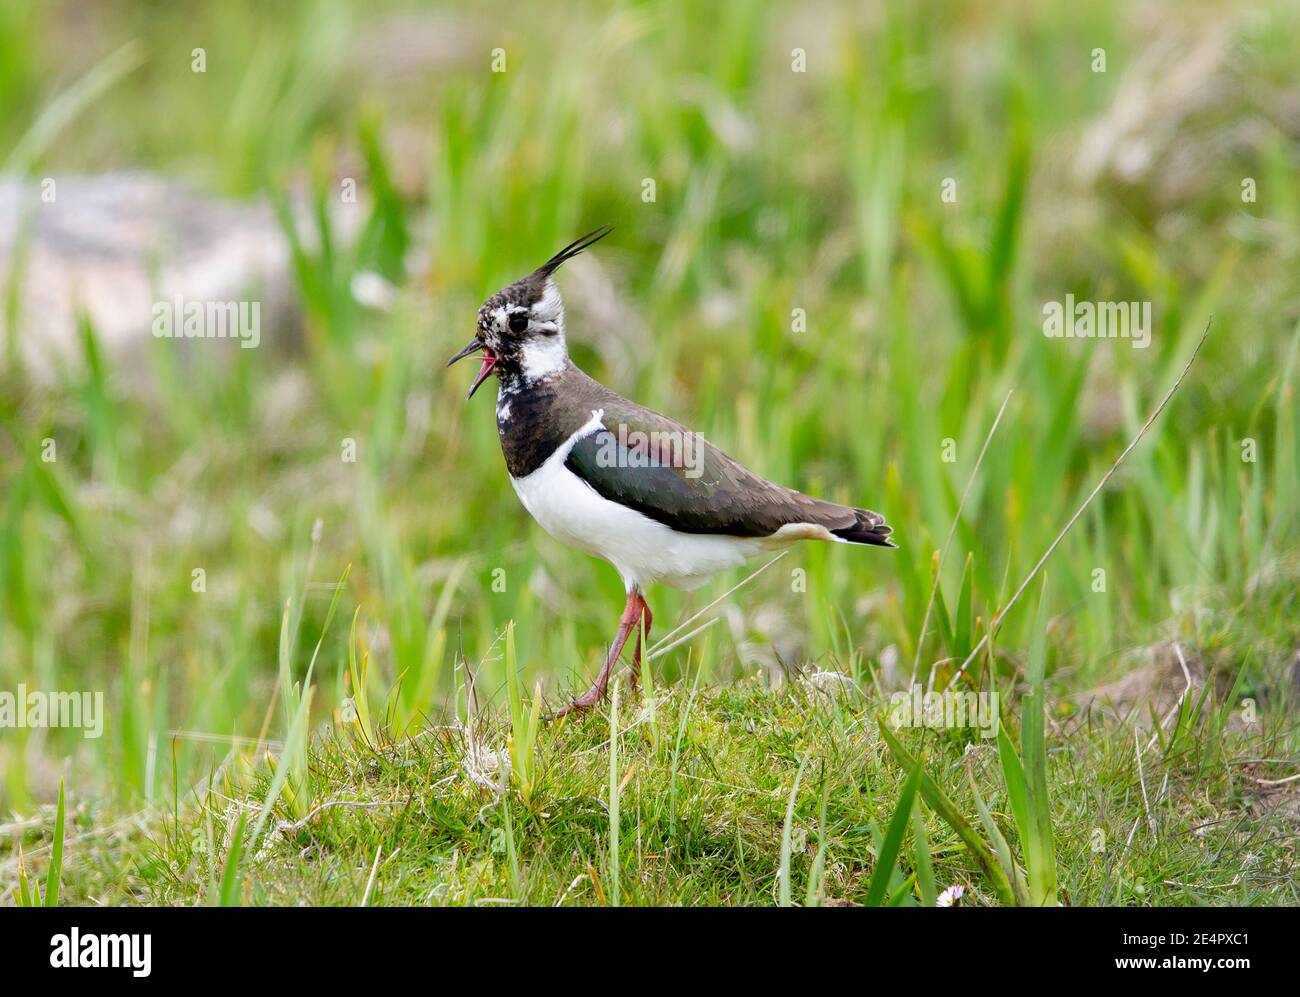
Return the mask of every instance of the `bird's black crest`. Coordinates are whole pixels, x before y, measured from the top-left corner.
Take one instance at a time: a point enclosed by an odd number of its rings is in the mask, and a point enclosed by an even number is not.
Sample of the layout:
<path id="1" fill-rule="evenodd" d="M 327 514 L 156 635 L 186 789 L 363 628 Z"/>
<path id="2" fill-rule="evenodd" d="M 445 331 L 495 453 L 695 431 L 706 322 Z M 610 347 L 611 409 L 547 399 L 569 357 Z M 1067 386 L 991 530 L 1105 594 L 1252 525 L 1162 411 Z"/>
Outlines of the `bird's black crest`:
<path id="1" fill-rule="evenodd" d="M 579 254 L 604 237 L 612 231 L 612 226 L 604 225 L 579 238 L 559 251 L 548 261 L 538 268 L 537 273 L 548 277 L 565 262 Z"/>

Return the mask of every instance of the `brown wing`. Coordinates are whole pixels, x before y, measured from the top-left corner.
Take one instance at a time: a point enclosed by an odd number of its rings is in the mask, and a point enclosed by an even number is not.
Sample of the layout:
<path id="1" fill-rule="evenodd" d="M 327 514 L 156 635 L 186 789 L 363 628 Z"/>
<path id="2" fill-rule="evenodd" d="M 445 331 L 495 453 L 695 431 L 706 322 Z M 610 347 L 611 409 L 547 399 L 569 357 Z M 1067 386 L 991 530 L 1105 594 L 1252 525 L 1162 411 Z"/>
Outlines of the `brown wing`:
<path id="1" fill-rule="evenodd" d="M 603 413 L 602 427 L 573 446 L 565 465 L 602 496 L 631 508 L 679 532 L 754 537 L 769 537 L 787 524 L 806 523 L 820 525 L 839 538 L 851 542 L 887 546 L 890 529 L 879 514 L 819 500 L 765 480 L 675 421 L 607 392 L 598 400 Z"/>

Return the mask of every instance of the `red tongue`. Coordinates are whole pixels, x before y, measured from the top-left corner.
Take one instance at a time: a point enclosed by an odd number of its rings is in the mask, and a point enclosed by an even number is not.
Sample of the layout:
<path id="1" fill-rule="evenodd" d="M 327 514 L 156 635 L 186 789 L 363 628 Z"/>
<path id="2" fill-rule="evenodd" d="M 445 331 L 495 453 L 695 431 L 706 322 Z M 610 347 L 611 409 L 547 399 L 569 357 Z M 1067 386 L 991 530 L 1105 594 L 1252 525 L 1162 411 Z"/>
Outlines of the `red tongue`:
<path id="1" fill-rule="evenodd" d="M 471 387 L 468 397 L 472 397 L 484 380 L 488 377 L 496 362 L 496 357 L 490 353 L 486 353 L 481 357 L 482 365 Z"/>

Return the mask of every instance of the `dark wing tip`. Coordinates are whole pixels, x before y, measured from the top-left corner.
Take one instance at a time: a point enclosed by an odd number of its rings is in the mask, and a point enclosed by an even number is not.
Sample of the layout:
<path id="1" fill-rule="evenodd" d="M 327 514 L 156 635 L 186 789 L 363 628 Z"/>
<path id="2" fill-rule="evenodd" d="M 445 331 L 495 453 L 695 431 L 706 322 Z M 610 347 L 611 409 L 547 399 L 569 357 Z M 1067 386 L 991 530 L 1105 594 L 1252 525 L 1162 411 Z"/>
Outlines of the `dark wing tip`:
<path id="1" fill-rule="evenodd" d="M 898 545 L 889 538 L 893 531 L 880 514 L 868 510 L 854 509 L 855 521 L 852 525 L 829 531 L 835 536 L 848 542 L 897 549 Z"/>
<path id="2" fill-rule="evenodd" d="M 540 267 L 537 272 L 545 276 L 549 276 L 565 262 L 579 254 L 612 232 L 612 226 L 603 225 L 582 236 L 559 251 L 549 260 Z"/>

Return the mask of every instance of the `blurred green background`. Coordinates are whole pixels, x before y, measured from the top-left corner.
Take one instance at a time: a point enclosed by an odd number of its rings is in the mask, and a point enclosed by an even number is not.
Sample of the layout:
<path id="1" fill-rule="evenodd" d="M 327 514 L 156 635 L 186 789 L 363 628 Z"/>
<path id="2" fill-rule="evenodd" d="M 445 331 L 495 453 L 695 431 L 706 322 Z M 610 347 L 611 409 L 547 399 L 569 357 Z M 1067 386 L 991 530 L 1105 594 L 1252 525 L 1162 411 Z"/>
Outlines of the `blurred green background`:
<path id="1" fill-rule="evenodd" d="M 552 697 L 592 676 L 623 601 L 615 571 L 548 539 L 517 503 L 500 457 L 490 399 L 463 403 L 469 372 L 442 363 L 471 336 L 477 304 L 582 232 L 608 222 L 615 233 L 561 274 L 574 360 L 612 388 L 681 419 L 769 479 L 886 513 L 903 548 L 895 553 L 806 545 L 731 600 L 724 625 L 661 662 L 667 681 L 700 667 L 711 680 L 811 664 L 885 682 L 911 671 L 933 563 L 997 407 L 1015 390 L 968 500 L 943 572 L 947 602 L 955 603 L 969 554 L 974 617 L 990 619 L 1175 378 L 1211 315 L 1214 329 L 1196 368 L 1154 431 L 1063 544 L 1049 567 L 1053 680 L 1061 693 L 1086 689 L 1131 668 L 1133 652 L 1180 631 L 1248 672 L 1242 691 L 1267 696 L 1296 655 L 1298 158 L 1300 11 L 1296 4 L 1126 3 L 628 3 L 575 5 L 338 3 L 6 3 L 0 10 L 0 164 L 37 205 L 41 179 L 143 169 L 214 196 L 267 204 L 287 250 L 295 319 L 267 309 L 255 351 L 150 338 L 112 344 L 86 319 L 66 360 L 39 371 L 17 347 L 21 251 L 1 275 L 8 332 L 0 385 L 0 687 L 105 691 L 108 722 L 97 742 L 68 731 L 0 730 L 0 806 L 20 812 L 51 795 L 61 771 L 82 791 L 159 801 L 230 759 L 228 738 L 282 734 L 275 691 L 282 615 L 288 611 L 292 675 L 304 675 L 338 579 L 352 567 L 315 667 L 317 722 L 344 701 L 352 614 L 371 693 L 397 732 L 440 712 L 460 687 L 462 653 L 490 696 L 502 690 L 501 630 L 514 619 L 525 685 L 543 678 Z M 1152 302 L 1153 344 L 1046 339 L 1042 305 L 1065 298 Z M 734 575 L 697 594 L 650 593 L 660 631 L 740 578 Z M 923 673 L 960 654 L 965 636 L 938 622 L 921 649 Z M 1012 675 L 1031 612 L 1016 612 L 998 636 Z"/>

